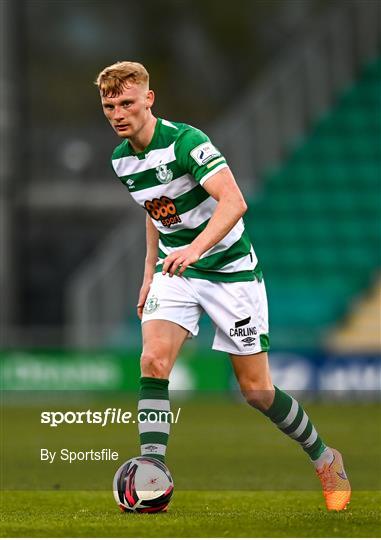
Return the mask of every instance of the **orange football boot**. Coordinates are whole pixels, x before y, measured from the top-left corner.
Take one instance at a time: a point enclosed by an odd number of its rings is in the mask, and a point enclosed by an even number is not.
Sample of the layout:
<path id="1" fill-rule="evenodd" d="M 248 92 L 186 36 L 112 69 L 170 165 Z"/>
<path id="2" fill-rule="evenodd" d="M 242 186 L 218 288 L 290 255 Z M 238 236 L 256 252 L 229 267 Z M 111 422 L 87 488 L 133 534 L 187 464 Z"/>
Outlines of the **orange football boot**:
<path id="1" fill-rule="evenodd" d="M 325 463 L 320 470 L 317 470 L 317 474 L 321 482 L 323 489 L 323 494 L 326 502 L 326 506 L 329 511 L 340 511 L 346 509 L 347 504 L 350 502 L 351 492 L 351 487 L 344 469 L 341 453 L 336 450 L 332 449 L 334 456 L 333 461 L 329 464 Z"/>

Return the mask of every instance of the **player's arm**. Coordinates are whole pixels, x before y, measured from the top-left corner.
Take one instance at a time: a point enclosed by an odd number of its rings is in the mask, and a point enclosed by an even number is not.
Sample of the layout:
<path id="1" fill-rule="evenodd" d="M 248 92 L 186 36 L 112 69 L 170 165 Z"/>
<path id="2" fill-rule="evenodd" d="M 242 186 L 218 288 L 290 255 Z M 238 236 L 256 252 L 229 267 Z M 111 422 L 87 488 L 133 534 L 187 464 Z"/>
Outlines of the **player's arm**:
<path id="1" fill-rule="evenodd" d="M 247 210 L 247 205 L 231 171 L 227 166 L 207 180 L 203 185 L 204 188 L 218 203 L 214 212 L 205 229 L 196 238 L 191 245 L 196 251 L 200 252 L 200 256 L 225 237 L 241 218 Z"/>
<path id="2" fill-rule="evenodd" d="M 228 167 L 224 167 L 206 180 L 203 185 L 204 188 L 218 203 L 212 216 L 209 221 L 207 226 L 193 241 L 188 247 L 176 251 L 165 258 L 163 266 L 163 275 L 167 272 L 172 276 L 176 272 L 181 275 L 188 266 L 198 261 L 201 255 L 225 237 L 248 209 L 243 196 L 236 182 L 232 173 Z"/>
<path id="3" fill-rule="evenodd" d="M 159 235 L 158 231 L 152 222 L 151 218 L 147 214 L 146 219 L 146 254 L 144 271 L 143 282 L 140 290 L 137 308 L 138 317 L 141 319 L 144 305 L 150 288 L 155 271 L 156 264 L 158 259 L 158 247 Z"/>

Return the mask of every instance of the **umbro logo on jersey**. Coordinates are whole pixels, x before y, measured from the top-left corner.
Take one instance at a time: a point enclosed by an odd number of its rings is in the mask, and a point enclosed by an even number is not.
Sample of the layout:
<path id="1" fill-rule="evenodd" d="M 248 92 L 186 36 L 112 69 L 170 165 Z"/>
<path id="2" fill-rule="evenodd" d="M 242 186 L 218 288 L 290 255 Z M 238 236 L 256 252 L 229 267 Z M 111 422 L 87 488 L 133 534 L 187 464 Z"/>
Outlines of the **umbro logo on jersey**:
<path id="1" fill-rule="evenodd" d="M 135 188 L 134 181 L 133 179 L 127 179 L 127 181 L 125 182 L 129 189 L 133 189 Z"/>

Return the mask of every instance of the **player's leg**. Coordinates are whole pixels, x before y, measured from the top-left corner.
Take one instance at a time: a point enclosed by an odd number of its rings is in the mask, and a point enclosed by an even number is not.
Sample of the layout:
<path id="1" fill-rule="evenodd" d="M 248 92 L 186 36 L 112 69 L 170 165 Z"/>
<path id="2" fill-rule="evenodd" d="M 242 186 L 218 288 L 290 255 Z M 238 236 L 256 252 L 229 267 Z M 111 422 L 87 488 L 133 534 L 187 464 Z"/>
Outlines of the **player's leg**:
<path id="1" fill-rule="evenodd" d="M 266 352 L 259 352 L 253 355 L 238 355 L 230 354 L 233 368 L 242 393 L 249 404 L 263 411 L 270 407 L 274 400 L 275 389 L 272 383 L 267 354 Z"/>
<path id="2" fill-rule="evenodd" d="M 170 405 L 168 387 L 170 373 L 181 347 L 188 335 L 188 330 L 171 321 L 161 320 L 149 320 L 142 325 L 143 343 L 143 351 L 141 357 L 141 376 L 138 408 L 139 416 L 139 430 L 141 449 L 141 455 L 151 456 L 164 461 L 170 429 L 170 423 L 165 416 L 155 421 L 160 412 L 170 412 Z"/>
<path id="3" fill-rule="evenodd" d="M 292 397 L 272 384 L 267 352 L 260 352 L 252 355 L 230 355 L 234 371 L 242 393 L 249 404 L 262 412 L 267 416 L 287 435 L 297 441 L 313 461 L 320 463 L 322 459 L 332 461 L 333 456 L 331 450 L 324 444 L 301 405 Z"/>
<path id="4" fill-rule="evenodd" d="M 173 366 L 181 347 L 187 338 L 189 333 L 187 329 L 171 321 L 165 320 L 147 320 L 142 326 L 143 349 L 141 357 L 141 375 L 144 377 L 168 379 Z"/>
<path id="5" fill-rule="evenodd" d="M 139 418 L 146 419 L 148 414 L 153 411 L 149 417 L 155 419 L 155 413 L 170 411 L 170 407 L 168 387 L 170 373 L 183 343 L 189 335 L 198 335 L 198 322 L 202 310 L 195 295 L 186 278 L 164 276 L 158 272 L 154 277 L 143 311 L 142 323 L 143 349 L 141 357 L 141 372 L 139 402 Z M 166 421 L 152 423 L 141 421 L 139 426 L 141 453 L 164 461 L 170 427 L 170 423 Z"/>
<path id="6" fill-rule="evenodd" d="M 299 443 L 303 450 L 308 454 L 314 465 L 322 484 L 328 510 L 341 510 L 345 508 L 350 499 L 350 485 L 344 470 L 341 454 L 336 450 L 330 448 L 325 445 L 301 404 L 287 393 L 272 385 L 270 372 L 268 363 L 267 352 L 261 352 L 253 355 L 230 355 L 235 373 L 242 392 L 248 403 L 262 412 L 274 422 L 281 431 Z"/>
<path id="7" fill-rule="evenodd" d="M 339 453 L 325 446 L 303 408 L 295 399 L 272 384 L 267 355 L 269 348 L 267 300 L 264 282 L 259 271 L 256 280 L 251 282 L 209 283 L 203 287 L 199 283 L 201 304 L 216 325 L 216 333 L 213 348 L 230 353 L 236 375 L 243 393 L 250 404 L 264 413 L 286 434 L 297 441 L 313 461 L 322 482 L 326 497 L 327 507 L 337 509 L 343 508 L 350 495 L 350 487 L 344 471 Z M 334 478 L 335 492 L 328 492 Z"/>

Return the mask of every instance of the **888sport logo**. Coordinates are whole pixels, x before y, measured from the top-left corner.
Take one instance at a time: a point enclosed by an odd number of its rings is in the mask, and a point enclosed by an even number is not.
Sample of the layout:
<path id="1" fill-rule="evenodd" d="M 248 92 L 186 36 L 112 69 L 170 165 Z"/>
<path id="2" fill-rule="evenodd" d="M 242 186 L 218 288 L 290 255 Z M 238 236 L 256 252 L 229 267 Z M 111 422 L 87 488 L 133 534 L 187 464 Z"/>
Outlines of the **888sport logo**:
<path id="1" fill-rule="evenodd" d="M 181 219 L 177 211 L 176 206 L 173 200 L 165 196 L 158 198 L 154 198 L 152 201 L 148 200 L 144 202 L 144 206 L 147 211 L 152 219 L 159 221 L 166 227 L 170 228 L 172 224 L 180 223 Z"/>

